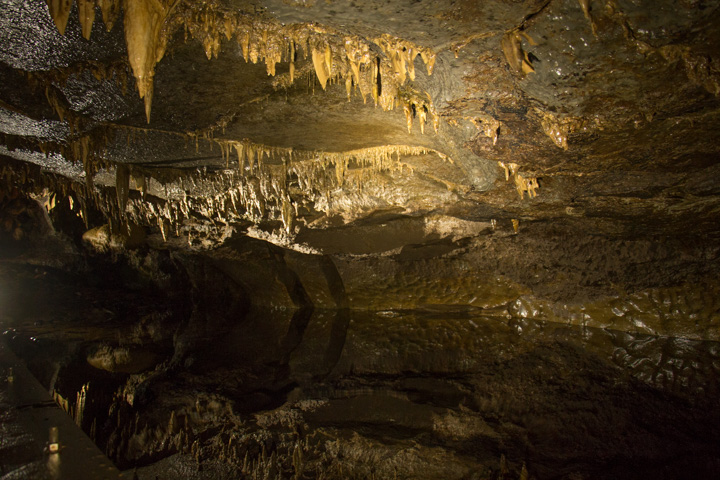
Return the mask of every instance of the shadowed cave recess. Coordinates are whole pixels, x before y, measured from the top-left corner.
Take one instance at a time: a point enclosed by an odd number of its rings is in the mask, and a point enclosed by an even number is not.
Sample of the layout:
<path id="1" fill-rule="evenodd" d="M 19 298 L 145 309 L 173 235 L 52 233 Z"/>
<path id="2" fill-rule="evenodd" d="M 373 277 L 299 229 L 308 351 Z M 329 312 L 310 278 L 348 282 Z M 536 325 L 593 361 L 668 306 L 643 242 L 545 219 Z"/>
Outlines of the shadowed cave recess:
<path id="1" fill-rule="evenodd" d="M 720 0 L 367 0 L 0 0 L 0 323 L 4 342 L 127 479 L 696 479 L 717 477 L 720 459 Z M 0 430 L 0 478 L 54 478 L 33 463 L 27 439 Z"/>

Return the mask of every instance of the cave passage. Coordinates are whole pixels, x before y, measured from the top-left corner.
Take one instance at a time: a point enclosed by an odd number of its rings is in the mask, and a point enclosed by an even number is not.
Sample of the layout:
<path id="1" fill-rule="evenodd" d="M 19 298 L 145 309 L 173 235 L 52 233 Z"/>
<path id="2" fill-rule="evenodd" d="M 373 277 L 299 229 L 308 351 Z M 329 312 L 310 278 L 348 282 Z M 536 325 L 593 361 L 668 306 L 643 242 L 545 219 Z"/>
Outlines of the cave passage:
<path id="1" fill-rule="evenodd" d="M 705 479 L 719 477 L 720 455 L 720 0 L 0 0 L 0 480 L 114 479 L 483 480 Z"/>

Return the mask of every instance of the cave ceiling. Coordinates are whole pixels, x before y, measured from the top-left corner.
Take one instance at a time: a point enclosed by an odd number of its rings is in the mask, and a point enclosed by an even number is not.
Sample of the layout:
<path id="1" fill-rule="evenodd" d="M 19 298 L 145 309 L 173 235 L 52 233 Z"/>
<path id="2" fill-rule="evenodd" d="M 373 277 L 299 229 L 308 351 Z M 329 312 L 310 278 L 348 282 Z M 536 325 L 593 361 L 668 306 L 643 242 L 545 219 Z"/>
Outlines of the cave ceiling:
<path id="1" fill-rule="evenodd" d="M 261 232 L 290 245 L 299 233 L 308 239 L 322 237 L 306 230 L 333 228 L 381 214 L 421 216 L 432 212 L 507 229 L 536 220 L 581 225 L 616 236 L 716 230 L 718 123 L 718 1 L 677 2 L 521 0 L 412 2 L 296 1 L 184 1 L 26 2 L 4 0 L 0 16 L 2 39 L 0 105 L 3 159 L 16 159 L 50 174 L 65 194 L 84 196 L 117 225 L 130 222 L 188 237 L 197 226 L 205 247 L 219 244 L 227 226 Z"/>
<path id="2" fill-rule="evenodd" d="M 715 57 L 720 48 L 719 2 L 698 0 L 646 2 L 621 0 L 357 1 L 332 0 L 224 1 L 191 2 L 179 0 L 33 1 L 3 0 L 0 12 L 0 131 L 4 178 L 23 183 L 37 195 L 55 195 L 54 202 L 74 200 L 72 209 L 91 227 L 89 208 L 101 213 L 114 230 L 137 224 L 166 242 L 200 248 L 216 248 L 232 230 L 308 251 L 367 253 L 437 238 L 439 228 L 397 229 L 399 239 L 356 248 L 347 238 L 393 219 L 422 219 L 423 224 L 461 222 L 476 233 L 492 229 L 513 234 L 540 223 L 615 236 L 714 234 L 717 230 L 720 67 Z"/>

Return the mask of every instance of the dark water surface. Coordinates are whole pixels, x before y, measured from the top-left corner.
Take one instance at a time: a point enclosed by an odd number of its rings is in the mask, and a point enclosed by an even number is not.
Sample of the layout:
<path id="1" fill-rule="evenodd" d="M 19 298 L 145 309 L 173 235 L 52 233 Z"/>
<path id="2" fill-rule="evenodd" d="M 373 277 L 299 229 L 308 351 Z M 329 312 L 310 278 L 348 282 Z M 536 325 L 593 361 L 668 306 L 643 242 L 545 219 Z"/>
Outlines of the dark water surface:
<path id="1" fill-rule="evenodd" d="M 178 474 L 198 478 L 293 478 L 373 478 L 520 478 L 523 463 L 531 478 L 711 478 L 720 468 L 720 415 L 719 402 L 720 344 L 713 342 L 651 336 L 503 318 L 428 312 L 382 312 L 253 310 L 233 324 L 199 316 L 179 323 L 159 314 L 121 323 L 96 316 L 59 324 L 51 320 L 31 325 L 16 322 L 4 335 L 38 378 L 108 455 L 123 469 L 138 467 L 139 478 L 163 478 Z"/>

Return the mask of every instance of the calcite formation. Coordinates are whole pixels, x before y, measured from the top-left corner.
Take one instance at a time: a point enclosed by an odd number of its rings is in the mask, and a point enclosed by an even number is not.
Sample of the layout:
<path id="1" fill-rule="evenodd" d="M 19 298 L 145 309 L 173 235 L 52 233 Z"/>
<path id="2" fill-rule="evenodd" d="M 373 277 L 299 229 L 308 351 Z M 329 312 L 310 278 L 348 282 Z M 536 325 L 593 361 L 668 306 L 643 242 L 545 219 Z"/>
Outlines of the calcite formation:
<path id="1" fill-rule="evenodd" d="M 95 17 L 95 0 L 77 0 L 78 13 L 83 37 L 87 40 L 89 40 L 91 35 L 92 27 Z"/>
<path id="2" fill-rule="evenodd" d="M 165 5 L 164 0 L 128 0 L 125 4 L 124 18 L 125 33 L 129 62 L 134 74 L 138 91 L 140 98 L 144 99 L 146 116 L 149 124 L 152 103 L 155 66 L 164 56 L 167 40 L 162 31 L 170 5 Z"/>
<path id="3" fill-rule="evenodd" d="M 520 168 L 518 164 L 514 163 L 508 163 L 507 165 L 503 162 L 498 162 L 500 167 L 504 169 L 505 179 L 507 182 L 512 177 L 518 193 L 521 199 L 523 199 L 526 192 L 528 199 L 536 197 L 539 185 L 536 177 L 523 175 L 519 171 Z"/>
<path id="4" fill-rule="evenodd" d="M 64 35 L 64 34 L 69 17 L 72 4 L 72 0 L 48 0 L 48 5 L 50 13 L 59 32 Z"/>
<path id="5" fill-rule="evenodd" d="M 105 25 L 108 32 L 112 30 L 116 21 L 120 15 L 120 0 L 97 0 L 97 3 L 101 10 L 103 21 Z"/>
<path id="6" fill-rule="evenodd" d="M 523 49 L 522 42 L 524 39 L 531 45 L 535 45 L 534 40 L 526 33 L 519 30 L 512 30 L 504 34 L 502 38 L 502 50 L 509 65 L 514 72 L 524 75 L 535 72 L 535 69 L 530 61 L 529 54 Z"/>
<path id="7" fill-rule="evenodd" d="M 214 2 L 197 6 L 180 3 L 176 0 L 128 0 L 124 2 L 125 34 L 129 62 L 133 72 L 140 98 L 144 99 L 147 120 L 150 124 L 155 68 L 165 54 L 168 38 L 176 27 L 182 25 L 186 33 L 201 41 L 208 59 L 216 58 L 220 52 L 220 43 L 223 36 L 228 40 L 235 36 L 246 61 L 257 63 L 259 59 L 265 62 L 268 75 L 275 76 L 277 63 L 288 60 L 290 84 L 294 81 L 296 46 L 302 46 L 305 58 L 310 54 L 318 81 L 324 91 L 329 80 L 344 78 L 349 90 L 352 85 L 359 86 L 364 98 L 371 93 L 376 104 L 387 110 L 393 110 L 400 89 L 408 79 L 415 80 L 415 60 L 419 55 L 426 66 L 428 75 L 432 74 L 436 56 L 432 50 L 386 34 L 370 42 L 358 37 L 342 36 L 340 32 L 311 25 L 282 25 L 266 21 L 256 22 L 252 17 L 223 10 Z M 89 40 L 95 13 L 95 1 L 77 0 L 83 36 Z M 63 35 L 71 2 L 50 2 L 50 13 Z M 107 1 L 101 5 L 106 27 L 110 30 L 117 16 L 118 3 Z M 370 53 L 369 45 L 376 45 L 383 53 L 383 59 Z M 333 63 L 336 56 L 339 63 Z"/>

